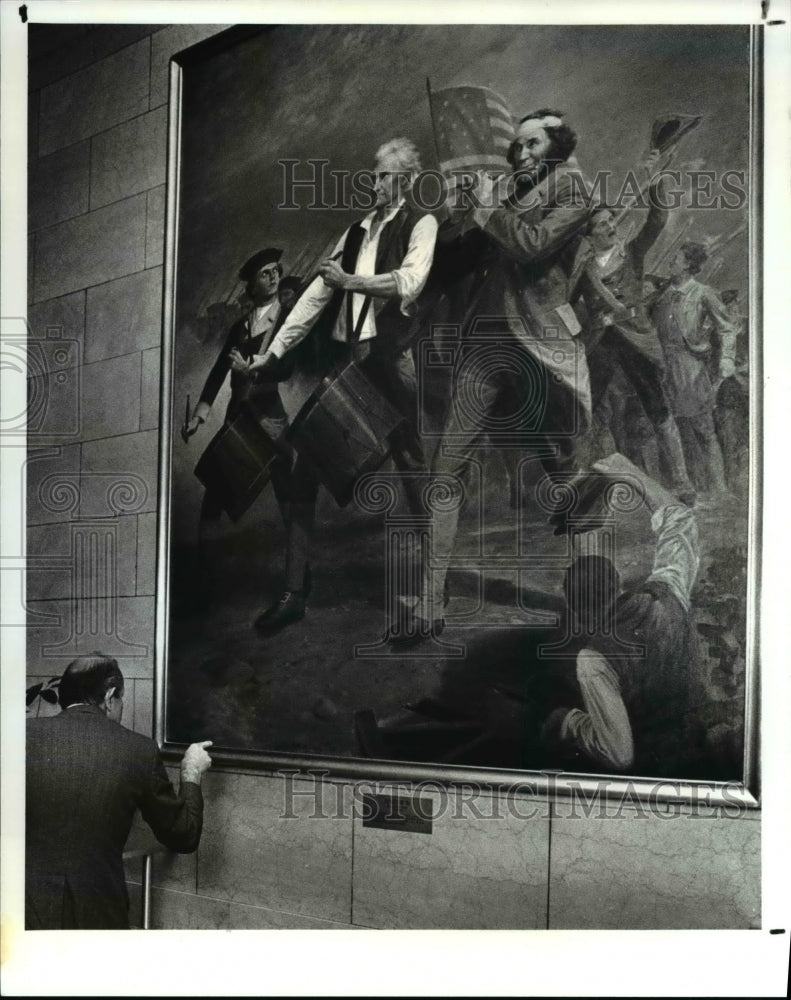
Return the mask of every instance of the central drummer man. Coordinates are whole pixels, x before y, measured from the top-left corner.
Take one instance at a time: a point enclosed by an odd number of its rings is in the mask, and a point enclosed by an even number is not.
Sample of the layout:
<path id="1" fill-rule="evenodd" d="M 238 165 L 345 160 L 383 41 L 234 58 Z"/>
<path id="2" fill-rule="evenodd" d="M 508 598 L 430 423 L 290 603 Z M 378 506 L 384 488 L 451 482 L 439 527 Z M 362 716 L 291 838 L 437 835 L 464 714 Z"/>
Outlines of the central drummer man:
<path id="1" fill-rule="evenodd" d="M 417 400 L 415 364 L 410 350 L 417 299 L 426 282 L 433 259 L 437 222 L 432 215 L 420 212 L 405 198 L 422 165 L 415 145 L 407 138 L 395 138 L 381 145 L 375 157 L 375 209 L 344 232 L 330 257 L 321 263 L 318 276 L 311 282 L 265 353 L 247 361 L 239 354 L 230 356 L 233 369 L 266 372 L 313 330 L 324 368 L 347 361 L 362 362 L 367 375 L 409 423 L 391 442 L 395 467 L 404 472 L 424 470 L 424 460 L 417 432 Z M 286 591 L 278 603 L 257 618 L 256 627 L 265 634 L 272 634 L 305 616 L 305 589 Z M 318 482 L 298 458 L 293 476 L 304 484 L 299 503 L 292 503 L 291 516 L 300 522 L 300 531 L 288 534 L 288 538 L 308 538 L 313 529 Z M 414 513 L 422 512 L 415 477 L 404 476 L 408 502 Z M 301 558 L 307 575 L 307 545 Z M 289 555 L 289 565 L 298 562 Z"/>

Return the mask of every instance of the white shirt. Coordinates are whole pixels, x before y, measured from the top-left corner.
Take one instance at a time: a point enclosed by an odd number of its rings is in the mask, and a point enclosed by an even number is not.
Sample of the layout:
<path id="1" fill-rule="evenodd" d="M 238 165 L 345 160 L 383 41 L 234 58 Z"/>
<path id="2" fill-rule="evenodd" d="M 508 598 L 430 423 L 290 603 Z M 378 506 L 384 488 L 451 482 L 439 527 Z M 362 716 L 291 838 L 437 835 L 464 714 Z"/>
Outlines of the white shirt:
<path id="1" fill-rule="evenodd" d="M 406 254 L 398 268 L 390 272 L 395 281 L 402 314 L 409 317 L 414 311 L 414 303 L 425 285 L 433 258 L 437 229 L 436 219 L 430 215 L 425 215 L 416 222 L 411 234 Z M 335 292 L 318 275 L 297 302 L 268 349 L 279 359 L 307 335 Z M 404 203 L 403 200 L 386 214 L 372 237 L 371 227 L 375 217 L 375 211 L 366 216 L 360 224 L 365 231 L 354 273 L 361 276 L 374 276 L 379 238 L 387 223 L 393 219 Z M 387 301 L 384 297 L 372 296 L 372 301 L 362 326 L 359 340 L 364 341 L 376 336 L 375 315 Z M 345 342 L 347 321 L 345 299 L 332 334 L 334 340 Z M 352 295 L 352 321 L 355 328 L 366 297 L 364 293 L 346 293 Z M 349 232 L 348 228 L 336 245 L 331 256 L 338 254 L 342 250 Z"/>
<path id="2" fill-rule="evenodd" d="M 615 252 L 619 248 L 617 243 L 607 250 L 601 253 L 595 254 L 595 259 L 598 266 L 602 269 L 606 266 Z"/>
<path id="3" fill-rule="evenodd" d="M 267 349 L 269 340 L 280 313 L 280 304 L 276 295 L 272 302 L 262 306 L 255 307 L 248 317 L 248 327 L 251 338 L 263 335 L 262 343 L 259 349 L 259 353 L 263 353 Z"/>

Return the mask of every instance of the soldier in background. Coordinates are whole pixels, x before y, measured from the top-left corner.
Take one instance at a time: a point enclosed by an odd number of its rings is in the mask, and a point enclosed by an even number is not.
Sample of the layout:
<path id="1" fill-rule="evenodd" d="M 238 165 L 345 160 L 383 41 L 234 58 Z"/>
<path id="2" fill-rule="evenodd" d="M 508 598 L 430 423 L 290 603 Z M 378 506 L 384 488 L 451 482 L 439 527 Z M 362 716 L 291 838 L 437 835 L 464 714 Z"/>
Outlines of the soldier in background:
<path id="1" fill-rule="evenodd" d="M 746 318 L 743 314 L 738 289 L 728 289 L 721 292 L 722 301 L 737 332 L 735 355 L 736 362 L 734 376 L 723 380 L 718 390 L 714 417 L 717 434 L 723 455 L 726 479 L 729 489 L 738 495 L 746 495 L 748 478 L 749 408 L 749 345 L 746 333 Z"/>
<path id="2" fill-rule="evenodd" d="M 702 244 L 689 241 L 683 244 L 670 262 L 670 282 L 653 307 L 652 314 L 665 356 L 665 385 L 679 428 L 687 465 L 700 492 L 706 493 L 706 503 L 724 498 L 728 493 L 722 453 L 716 432 L 714 414 L 718 390 L 722 380 L 734 376 L 737 329 L 716 291 L 695 278 L 708 257 Z"/>
<path id="3" fill-rule="evenodd" d="M 652 179 L 648 190 L 650 206 L 647 218 L 638 233 L 624 244 L 618 239 L 613 212 L 604 205 L 596 209 L 590 219 L 587 238 L 581 246 L 574 268 L 581 271 L 578 289 L 584 300 L 588 318 L 582 336 L 586 346 L 594 412 L 603 399 L 617 370 L 622 373 L 637 397 L 654 431 L 664 481 L 685 503 L 694 503 L 695 493 L 688 475 L 678 429 L 663 387 L 663 350 L 643 304 L 644 260 L 666 224 L 670 212 L 664 207 L 663 179 L 661 175 Z M 659 150 L 653 150 L 642 166 L 650 178 L 659 158 Z M 613 428 L 613 435 L 622 447 L 625 428 L 620 428 L 621 435 Z"/>

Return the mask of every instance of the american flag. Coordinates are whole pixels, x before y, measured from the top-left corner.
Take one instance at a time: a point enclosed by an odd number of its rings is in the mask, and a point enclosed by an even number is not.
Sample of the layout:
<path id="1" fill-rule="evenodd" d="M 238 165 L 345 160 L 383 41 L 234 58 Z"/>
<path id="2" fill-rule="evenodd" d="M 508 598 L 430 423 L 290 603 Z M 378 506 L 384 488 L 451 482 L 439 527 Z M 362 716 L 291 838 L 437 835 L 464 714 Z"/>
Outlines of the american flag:
<path id="1" fill-rule="evenodd" d="M 508 166 L 506 156 L 508 148 L 514 137 L 514 128 L 511 113 L 502 97 L 486 87 L 464 86 L 432 91 L 429 85 L 429 101 L 440 169 L 445 174 L 462 170 L 491 170 L 495 167 L 507 172 Z"/>

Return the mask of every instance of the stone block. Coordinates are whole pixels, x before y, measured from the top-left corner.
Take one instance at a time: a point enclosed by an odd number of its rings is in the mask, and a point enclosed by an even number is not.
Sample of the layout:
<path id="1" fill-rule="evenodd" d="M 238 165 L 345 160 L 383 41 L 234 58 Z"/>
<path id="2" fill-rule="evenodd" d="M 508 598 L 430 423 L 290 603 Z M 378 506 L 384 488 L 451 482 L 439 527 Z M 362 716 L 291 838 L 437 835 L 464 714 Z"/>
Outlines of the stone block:
<path id="1" fill-rule="evenodd" d="M 31 232 L 88 212 L 90 147 L 89 141 L 82 141 L 33 162 L 29 172 L 28 211 L 28 227 Z"/>
<path id="2" fill-rule="evenodd" d="M 99 438 L 109 438 L 136 432 L 139 427 L 141 388 L 141 354 L 138 352 L 84 365 L 82 371 L 81 440 L 87 441 Z"/>
<path id="3" fill-rule="evenodd" d="M 142 513 L 156 511 L 157 493 L 157 432 L 146 431 L 105 439 L 88 441 L 81 446 L 80 517 L 105 517 L 115 513 Z"/>
<path id="4" fill-rule="evenodd" d="M 35 256 L 33 274 L 34 301 L 46 300 L 142 270 L 144 266 L 146 213 L 146 195 L 141 194 L 38 232 L 34 244 Z"/>
<path id="5" fill-rule="evenodd" d="M 166 179 L 167 126 L 167 110 L 164 106 L 104 131 L 92 140 L 90 182 L 90 209 L 95 209 L 129 196 L 164 184 Z"/>
<path id="6" fill-rule="evenodd" d="M 92 65 L 87 66 L 43 88 L 41 94 L 39 141 L 39 154 L 44 155 L 101 132 L 148 110 L 150 54 L 150 41 L 145 38 Z"/>
<path id="7" fill-rule="evenodd" d="M 85 346 L 85 361 L 88 363 L 158 347 L 160 341 L 162 317 L 162 268 L 155 268 L 138 272 L 88 289 L 87 302 Z"/>
<path id="8" fill-rule="evenodd" d="M 162 265 L 164 257 L 166 187 L 163 185 L 147 192 L 147 215 L 146 230 L 145 263 L 146 268 Z"/>

